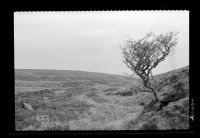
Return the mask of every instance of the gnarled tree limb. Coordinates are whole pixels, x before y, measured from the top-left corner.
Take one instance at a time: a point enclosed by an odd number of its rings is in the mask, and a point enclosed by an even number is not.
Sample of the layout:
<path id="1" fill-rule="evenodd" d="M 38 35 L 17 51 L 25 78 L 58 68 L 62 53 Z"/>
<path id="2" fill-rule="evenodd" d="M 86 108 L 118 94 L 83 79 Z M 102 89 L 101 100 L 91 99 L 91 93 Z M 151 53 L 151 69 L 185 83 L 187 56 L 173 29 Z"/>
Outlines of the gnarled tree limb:
<path id="1" fill-rule="evenodd" d="M 144 86 L 150 90 L 154 95 L 155 100 L 158 100 L 156 87 L 157 83 L 152 74 L 152 69 L 156 68 L 160 62 L 164 61 L 167 56 L 174 51 L 174 49 L 177 43 L 177 39 L 173 39 L 178 33 L 171 32 L 169 33 L 158 35 L 155 39 L 155 35 L 151 32 L 141 39 L 137 40 L 132 40 L 130 39 L 126 41 L 125 47 L 122 48 L 123 61 L 128 68 L 129 68 L 138 75 L 143 82 Z"/>

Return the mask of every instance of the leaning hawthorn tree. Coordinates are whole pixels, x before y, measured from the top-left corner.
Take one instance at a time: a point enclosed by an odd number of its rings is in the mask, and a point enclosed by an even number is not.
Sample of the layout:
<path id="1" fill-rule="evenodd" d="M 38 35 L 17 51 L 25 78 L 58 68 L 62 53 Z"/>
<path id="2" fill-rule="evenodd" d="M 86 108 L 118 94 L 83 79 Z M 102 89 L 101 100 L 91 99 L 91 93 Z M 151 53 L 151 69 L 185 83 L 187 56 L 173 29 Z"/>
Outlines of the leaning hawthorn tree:
<path id="1" fill-rule="evenodd" d="M 149 33 L 143 38 L 138 40 L 134 40 L 130 39 L 125 41 L 125 45 L 122 49 L 123 61 L 126 65 L 129 68 L 137 75 L 138 75 L 143 82 L 143 85 L 150 90 L 149 92 L 153 93 L 154 97 L 153 103 L 155 103 L 159 101 L 159 99 L 157 95 L 158 90 L 157 89 L 157 85 L 158 85 L 152 74 L 152 70 L 157 67 L 157 66 L 160 62 L 164 61 L 166 57 L 170 56 L 172 54 L 177 43 L 177 39 L 174 37 L 179 33 L 170 32 L 165 34 L 161 34 L 156 37 L 153 33 Z"/>

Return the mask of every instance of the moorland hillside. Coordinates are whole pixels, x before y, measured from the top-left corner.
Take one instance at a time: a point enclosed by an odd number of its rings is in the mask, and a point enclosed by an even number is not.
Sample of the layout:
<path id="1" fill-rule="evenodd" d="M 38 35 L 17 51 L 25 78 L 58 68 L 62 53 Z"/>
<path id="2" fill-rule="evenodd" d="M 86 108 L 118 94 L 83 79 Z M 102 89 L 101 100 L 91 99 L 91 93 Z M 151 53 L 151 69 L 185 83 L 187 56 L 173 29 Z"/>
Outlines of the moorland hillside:
<path id="1" fill-rule="evenodd" d="M 158 95 L 162 105 L 161 108 L 153 108 L 149 109 L 145 108 L 151 101 L 153 99 L 153 95 L 144 88 L 140 80 L 129 77 L 101 73 L 74 71 L 42 70 L 15 69 L 15 116 L 16 130 L 35 130 L 39 131 L 44 130 L 144 130 L 181 129 L 189 129 L 189 66 L 183 68 L 158 75 L 155 77 L 159 83 L 159 91 Z"/>

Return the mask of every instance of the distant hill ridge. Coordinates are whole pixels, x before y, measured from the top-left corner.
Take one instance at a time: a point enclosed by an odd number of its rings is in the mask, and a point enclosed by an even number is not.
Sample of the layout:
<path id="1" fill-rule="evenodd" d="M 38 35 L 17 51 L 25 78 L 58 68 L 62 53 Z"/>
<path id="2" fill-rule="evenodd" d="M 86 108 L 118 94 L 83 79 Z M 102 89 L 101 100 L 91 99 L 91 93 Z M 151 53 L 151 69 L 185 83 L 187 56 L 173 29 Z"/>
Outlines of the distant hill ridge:
<path id="1" fill-rule="evenodd" d="M 160 79 L 158 78 L 163 78 L 165 76 L 169 76 L 173 74 L 178 73 L 183 70 L 189 70 L 189 65 L 185 66 L 181 68 L 176 69 L 166 72 L 159 74 L 158 74 L 153 77 Z"/>
<path id="2" fill-rule="evenodd" d="M 44 77 L 54 75 L 52 76 L 67 77 L 84 78 L 117 78 L 121 79 L 119 78 L 130 80 L 139 80 L 136 78 L 130 77 L 128 76 L 112 74 L 107 73 L 91 72 L 87 71 L 71 70 L 60 70 L 42 69 L 15 69 L 15 77 L 16 79 L 24 77 L 30 77 L 28 76 L 35 77 Z M 185 69 L 189 69 L 189 66 L 186 66 L 184 67 L 170 71 L 166 72 L 161 74 L 155 75 L 155 78 L 161 78 L 166 75 L 169 75 L 180 71 L 181 70 Z"/>
<path id="3" fill-rule="evenodd" d="M 100 78 L 98 79 L 107 78 L 115 78 L 113 79 L 121 78 L 127 80 L 133 80 L 134 78 L 126 76 L 120 75 L 111 74 L 105 73 L 92 72 L 86 71 L 68 70 L 60 70 L 42 69 L 15 69 L 15 78 L 18 79 L 25 77 L 34 77 L 32 78 L 43 77 L 56 76 L 61 78 L 63 77 L 80 78 Z"/>
<path id="4" fill-rule="evenodd" d="M 82 74 L 87 75 L 93 75 L 97 76 L 96 75 L 100 77 L 101 76 L 109 75 L 110 76 L 115 76 L 126 77 L 130 78 L 131 77 L 121 75 L 113 74 L 106 73 L 96 72 L 85 71 L 75 70 L 62 70 L 46 69 L 15 69 L 15 73 L 42 73 L 46 74 L 44 73 L 49 74 L 47 73 L 51 74 L 49 73 L 60 75 L 58 74 L 67 75 L 71 75 L 76 74 L 81 75 L 79 74 L 84 75 Z"/>

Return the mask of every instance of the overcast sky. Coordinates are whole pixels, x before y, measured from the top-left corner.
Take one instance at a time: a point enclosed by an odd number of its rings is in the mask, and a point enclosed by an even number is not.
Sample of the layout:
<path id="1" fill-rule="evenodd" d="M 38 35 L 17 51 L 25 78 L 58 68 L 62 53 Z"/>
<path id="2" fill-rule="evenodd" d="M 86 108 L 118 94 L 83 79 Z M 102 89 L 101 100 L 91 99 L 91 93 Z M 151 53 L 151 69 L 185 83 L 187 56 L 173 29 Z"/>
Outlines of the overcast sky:
<path id="1" fill-rule="evenodd" d="M 142 12 L 136 11 L 124 12 L 15 12 L 14 17 L 15 67 L 17 69 L 50 69 L 73 70 L 77 70 L 108 73 L 114 74 L 131 73 L 131 72 L 122 61 L 121 50 L 119 46 L 124 44 L 124 40 L 128 40 L 128 36 L 134 39 L 142 37 L 147 33 L 152 31 L 156 34 L 164 33 L 172 31 L 179 31 L 178 38 L 178 43 L 175 50 L 175 54 L 170 57 L 158 65 L 158 66 L 153 72 L 157 74 L 161 73 L 189 65 L 189 11 L 156 11 L 144 11 Z"/>

